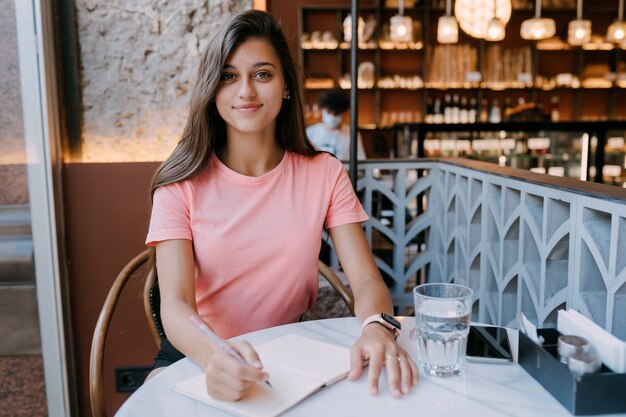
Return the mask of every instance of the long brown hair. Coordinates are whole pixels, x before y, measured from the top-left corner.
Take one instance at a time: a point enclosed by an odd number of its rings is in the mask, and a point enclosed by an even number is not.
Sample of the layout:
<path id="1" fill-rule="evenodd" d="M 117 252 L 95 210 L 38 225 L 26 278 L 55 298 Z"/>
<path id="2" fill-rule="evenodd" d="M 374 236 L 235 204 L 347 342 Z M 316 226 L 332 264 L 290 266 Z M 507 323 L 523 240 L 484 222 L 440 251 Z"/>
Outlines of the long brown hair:
<path id="1" fill-rule="evenodd" d="M 251 10 L 238 15 L 221 25 L 210 41 L 206 50 L 202 56 L 190 102 L 189 113 L 181 139 L 172 153 L 160 166 L 153 177 L 150 189 L 151 197 L 158 187 L 191 178 L 199 174 L 208 163 L 211 153 L 222 148 L 226 142 L 226 128 L 225 123 L 218 113 L 214 100 L 221 77 L 221 71 L 230 55 L 237 47 L 250 38 L 264 38 L 272 44 L 280 61 L 290 99 L 284 99 L 276 121 L 276 138 L 280 146 L 285 150 L 308 156 L 319 153 L 307 138 L 303 115 L 302 94 L 298 74 L 279 23 L 276 18 L 266 12 Z"/>

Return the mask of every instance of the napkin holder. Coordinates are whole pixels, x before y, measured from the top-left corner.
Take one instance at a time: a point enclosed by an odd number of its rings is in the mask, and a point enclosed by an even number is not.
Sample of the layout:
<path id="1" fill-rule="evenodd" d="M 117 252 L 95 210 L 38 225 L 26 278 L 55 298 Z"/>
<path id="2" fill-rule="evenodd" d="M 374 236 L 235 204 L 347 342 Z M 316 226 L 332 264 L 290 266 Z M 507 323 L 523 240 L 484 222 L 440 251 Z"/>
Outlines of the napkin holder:
<path id="1" fill-rule="evenodd" d="M 557 341 L 560 334 L 556 329 L 538 329 L 538 335 L 543 337 L 545 341 L 542 346 L 536 344 L 522 332 L 519 333 L 519 365 L 536 380 L 557 400 L 569 411 L 574 415 L 590 415 L 626 412 L 626 373 L 616 373 L 603 366 L 597 373 L 586 375 L 576 378 L 570 371 L 567 365 L 560 362 L 557 350 Z"/>

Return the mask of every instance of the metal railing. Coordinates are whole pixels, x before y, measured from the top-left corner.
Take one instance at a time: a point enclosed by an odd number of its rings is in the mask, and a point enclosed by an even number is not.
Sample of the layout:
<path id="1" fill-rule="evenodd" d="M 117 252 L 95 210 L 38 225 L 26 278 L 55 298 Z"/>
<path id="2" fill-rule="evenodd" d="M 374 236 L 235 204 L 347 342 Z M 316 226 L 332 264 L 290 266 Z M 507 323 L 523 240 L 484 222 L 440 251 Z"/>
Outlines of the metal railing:
<path id="1" fill-rule="evenodd" d="M 398 313 L 410 313 L 413 305 L 411 288 L 419 282 L 453 282 L 470 286 L 475 292 L 472 320 L 515 327 L 515 314 L 522 310 L 538 327 L 555 327 L 558 309 L 573 307 L 617 336 L 626 339 L 626 198 L 626 189 L 537 174 L 476 161 L 456 159 L 400 160 L 359 162 L 357 192 L 370 218 L 363 226 L 375 254 L 376 262 L 389 286 Z"/>

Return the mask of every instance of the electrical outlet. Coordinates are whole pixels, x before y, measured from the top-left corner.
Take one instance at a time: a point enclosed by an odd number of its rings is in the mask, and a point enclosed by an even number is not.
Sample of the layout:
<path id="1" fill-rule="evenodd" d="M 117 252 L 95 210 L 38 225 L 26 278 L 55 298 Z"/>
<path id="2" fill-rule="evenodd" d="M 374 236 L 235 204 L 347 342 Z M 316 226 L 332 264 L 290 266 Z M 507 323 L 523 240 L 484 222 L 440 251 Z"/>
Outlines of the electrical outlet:
<path id="1" fill-rule="evenodd" d="M 116 392 L 133 392 L 139 388 L 152 368 L 143 366 L 134 367 L 116 368 L 115 370 Z"/>

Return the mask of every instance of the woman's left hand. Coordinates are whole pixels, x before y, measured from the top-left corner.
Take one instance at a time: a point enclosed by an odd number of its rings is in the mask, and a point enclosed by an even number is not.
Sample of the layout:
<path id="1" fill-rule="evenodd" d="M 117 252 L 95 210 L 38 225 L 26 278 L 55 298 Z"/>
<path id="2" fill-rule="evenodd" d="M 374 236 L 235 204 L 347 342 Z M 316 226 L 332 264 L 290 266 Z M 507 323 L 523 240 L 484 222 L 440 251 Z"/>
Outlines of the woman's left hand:
<path id="1" fill-rule="evenodd" d="M 368 378 L 371 395 L 377 395 L 379 391 L 378 384 L 383 365 L 386 367 L 389 386 L 394 397 L 398 398 L 410 392 L 411 387 L 417 384 L 419 379 L 417 366 L 404 349 L 399 346 L 389 330 L 378 324 L 372 323 L 364 328 L 362 334 L 357 340 L 351 349 L 351 369 L 348 375 L 348 380 L 356 380 L 362 375 L 364 362 L 369 360 Z"/>

